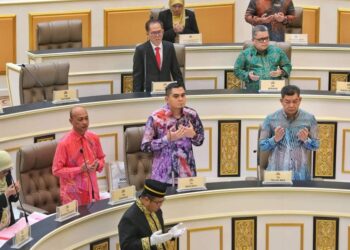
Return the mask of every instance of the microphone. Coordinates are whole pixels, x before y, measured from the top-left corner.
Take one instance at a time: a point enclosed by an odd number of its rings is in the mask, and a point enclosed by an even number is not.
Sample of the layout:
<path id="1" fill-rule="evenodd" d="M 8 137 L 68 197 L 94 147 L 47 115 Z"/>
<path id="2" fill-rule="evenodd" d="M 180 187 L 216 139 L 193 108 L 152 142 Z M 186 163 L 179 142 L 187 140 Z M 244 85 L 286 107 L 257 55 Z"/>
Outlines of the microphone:
<path id="1" fill-rule="evenodd" d="M 92 181 L 89 170 L 87 170 L 88 175 L 92 190 L 92 197 L 93 201 L 95 200 L 94 189 Z M 81 155 L 82 154 L 85 166 L 87 166 L 86 158 L 85 157 L 83 148 L 81 148 L 80 151 Z"/>
<path id="2" fill-rule="evenodd" d="M 16 198 L 18 198 L 19 203 L 22 210 L 23 211 L 26 223 L 29 224 L 27 215 L 25 210 L 24 209 L 19 195 L 19 191 L 18 191 L 11 173 L 9 173 L 11 178 L 11 181 L 15 188 L 16 192 Z"/>
<path id="3" fill-rule="evenodd" d="M 21 67 L 28 72 L 28 73 L 34 81 L 34 82 L 39 84 L 42 89 L 42 92 L 44 100 L 42 101 L 46 102 L 47 100 L 46 94 L 45 87 L 41 81 L 29 70 L 28 69 L 25 65 L 26 64 L 20 64 Z"/>
<path id="4" fill-rule="evenodd" d="M 142 91 L 147 92 L 146 88 L 147 86 L 147 62 L 146 51 L 144 51 L 144 84 L 143 82 L 144 86 L 144 90 Z"/>

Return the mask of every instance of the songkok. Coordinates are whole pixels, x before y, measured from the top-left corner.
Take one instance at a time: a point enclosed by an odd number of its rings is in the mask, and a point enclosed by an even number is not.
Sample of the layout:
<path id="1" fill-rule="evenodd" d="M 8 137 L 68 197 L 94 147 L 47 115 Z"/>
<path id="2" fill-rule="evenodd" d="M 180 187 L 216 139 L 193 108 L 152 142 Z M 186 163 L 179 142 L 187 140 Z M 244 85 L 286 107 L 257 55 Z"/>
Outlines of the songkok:
<path id="1" fill-rule="evenodd" d="M 143 193 L 148 194 L 155 197 L 159 197 L 161 198 L 165 196 L 167 185 L 164 183 L 154 180 L 150 179 L 146 179 L 145 181 Z"/>
<path id="2" fill-rule="evenodd" d="M 9 153 L 5 151 L 1 150 L 0 151 L 0 171 L 3 171 L 9 169 L 13 166 L 11 157 Z"/>

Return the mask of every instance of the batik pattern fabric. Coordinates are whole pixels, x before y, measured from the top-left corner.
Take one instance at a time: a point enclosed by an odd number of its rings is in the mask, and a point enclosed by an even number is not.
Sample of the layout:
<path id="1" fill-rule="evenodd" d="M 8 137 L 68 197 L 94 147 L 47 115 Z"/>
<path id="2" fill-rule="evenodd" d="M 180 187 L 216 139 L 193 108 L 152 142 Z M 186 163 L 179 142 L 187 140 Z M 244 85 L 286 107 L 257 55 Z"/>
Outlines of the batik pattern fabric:
<path id="1" fill-rule="evenodd" d="M 251 46 L 242 51 L 239 55 L 235 63 L 234 68 L 234 72 L 235 76 L 245 83 L 246 89 L 251 90 L 259 90 L 259 86 L 260 80 L 280 80 L 289 76 L 292 68 L 292 66 L 287 56 L 283 50 L 273 45 L 269 45 L 266 50 L 262 52 L 258 52 L 254 46 Z M 283 74 L 278 77 L 271 77 L 270 74 L 271 71 L 275 71 L 279 68 L 283 70 Z M 259 80 L 253 82 L 249 77 L 249 72 L 253 72 L 255 75 L 259 76 Z"/>
<path id="2" fill-rule="evenodd" d="M 105 156 L 98 136 L 90 131 L 85 132 L 83 136 L 73 130 L 67 134 L 58 144 L 55 155 L 52 169 L 55 176 L 59 177 L 60 183 L 60 193 L 61 203 L 64 204 L 68 203 L 74 200 L 77 200 L 79 205 L 85 205 L 89 203 L 93 200 L 92 193 L 93 191 L 95 201 L 100 199 L 96 173 L 96 171 L 101 172 L 105 163 L 104 158 Z M 92 164 L 96 160 L 98 160 L 98 166 L 96 170 L 88 173 L 86 171 L 82 172 L 82 167 L 85 162 L 88 164 Z"/>
<path id="3" fill-rule="evenodd" d="M 313 115 L 302 110 L 299 110 L 294 119 L 288 119 L 283 109 L 282 109 L 266 117 L 262 126 L 259 144 L 261 151 L 270 151 L 267 170 L 270 171 L 292 171 L 293 175 L 293 180 L 309 180 L 311 177 L 309 162 L 309 155 L 308 151 L 316 151 L 319 147 L 318 128 L 316 119 Z M 280 126 L 286 131 L 283 139 L 276 143 L 274 139 L 275 134 L 274 133 L 275 129 Z M 304 142 L 298 139 L 298 134 L 300 130 L 306 128 L 309 130 L 309 138 Z"/>
<path id="4" fill-rule="evenodd" d="M 269 32 L 270 40 L 275 41 L 284 41 L 285 37 L 286 24 L 287 24 L 293 20 L 295 15 L 295 9 L 292 0 L 251 0 L 246 11 L 245 17 L 246 21 L 254 26 L 257 25 L 264 25 L 268 28 Z M 274 21 L 271 23 L 263 23 L 260 17 L 265 14 L 268 16 L 272 15 L 281 12 L 287 17 L 287 21 L 281 22 Z"/>
<path id="5" fill-rule="evenodd" d="M 166 105 L 160 109 L 153 112 L 147 121 L 141 147 L 142 151 L 147 152 L 152 152 L 153 156 L 152 173 L 151 178 L 162 182 L 172 184 L 172 172 L 175 178 L 182 177 L 191 177 L 196 176 L 196 168 L 192 145 L 198 146 L 202 145 L 204 138 L 204 131 L 202 123 L 197 113 L 194 109 L 187 107 L 183 107 L 181 117 L 177 120 L 173 115 L 168 105 Z M 174 141 L 168 141 L 167 135 L 170 130 L 176 130 L 181 125 L 188 127 L 190 123 L 192 124 L 196 134 L 194 138 L 184 138 Z"/>

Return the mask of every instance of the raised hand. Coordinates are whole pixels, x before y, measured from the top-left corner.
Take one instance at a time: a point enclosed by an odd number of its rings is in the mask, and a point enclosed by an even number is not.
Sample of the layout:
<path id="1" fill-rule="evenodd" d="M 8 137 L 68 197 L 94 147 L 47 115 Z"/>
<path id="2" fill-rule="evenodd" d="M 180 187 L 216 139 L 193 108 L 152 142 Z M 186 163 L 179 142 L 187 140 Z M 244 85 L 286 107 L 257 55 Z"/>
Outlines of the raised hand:
<path id="1" fill-rule="evenodd" d="M 155 232 L 151 235 L 150 239 L 150 243 L 152 246 L 155 245 L 163 243 L 171 239 L 172 238 L 172 234 L 170 233 L 162 233 L 162 231 L 160 230 Z"/>
<path id="2" fill-rule="evenodd" d="M 299 140 L 304 142 L 308 139 L 309 133 L 308 129 L 307 128 L 303 128 L 299 130 L 298 135 L 297 135 Z"/>
<path id="3" fill-rule="evenodd" d="M 279 126 L 277 128 L 276 126 L 274 133 L 275 131 L 275 134 L 274 139 L 276 143 L 283 139 L 284 135 L 285 135 L 285 131 L 284 128 L 283 128 Z"/>
<path id="4" fill-rule="evenodd" d="M 248 75 L 250 79 L 250 80 L 254 81 L 258 81 L 259 80 L 259 76 L 255 75 L 253 71 L 250 71 Z"/>
<path id="5" fill-rule="evenodd" d="M 183 126 L 185 130 L 185 134 L 184 132 L 185 137 L 189 138 L 193 138 L 196 134 L 196 133 L 192 124 L 190 120 L 189 122 L 189 126 L 187 127 Z"/>

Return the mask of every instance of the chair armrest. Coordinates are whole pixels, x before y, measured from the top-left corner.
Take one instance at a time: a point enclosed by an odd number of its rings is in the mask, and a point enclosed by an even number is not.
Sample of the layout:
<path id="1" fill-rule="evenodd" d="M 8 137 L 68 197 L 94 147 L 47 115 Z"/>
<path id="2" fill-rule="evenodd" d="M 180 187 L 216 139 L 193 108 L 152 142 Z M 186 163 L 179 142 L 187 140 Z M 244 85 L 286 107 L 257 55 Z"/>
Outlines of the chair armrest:
<path id="1" fill-rule="evenodd" d="M 17 209 L 23 212 L 24 212 L 29 213 L 29 214 L 35 212 L 37 212 L 45 214 L 49 214 L 48 211 L 45 210 L 28 204 L 21 204 L 23 205 L 23 208 L 22 210 L 22 206 L 21 208 L 21 206 L 17 206 Z M 25 210 L 23 211 L 23 209 Z"/>

